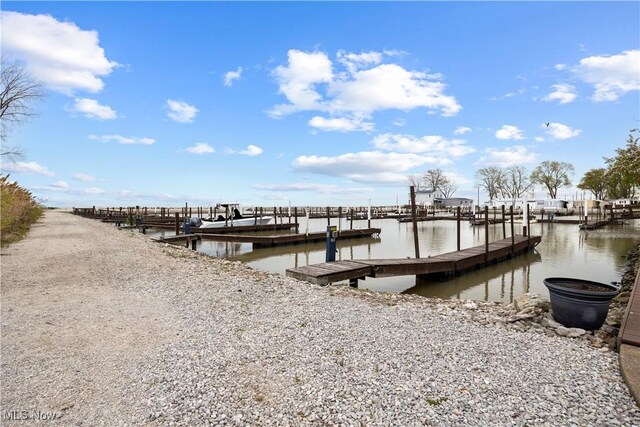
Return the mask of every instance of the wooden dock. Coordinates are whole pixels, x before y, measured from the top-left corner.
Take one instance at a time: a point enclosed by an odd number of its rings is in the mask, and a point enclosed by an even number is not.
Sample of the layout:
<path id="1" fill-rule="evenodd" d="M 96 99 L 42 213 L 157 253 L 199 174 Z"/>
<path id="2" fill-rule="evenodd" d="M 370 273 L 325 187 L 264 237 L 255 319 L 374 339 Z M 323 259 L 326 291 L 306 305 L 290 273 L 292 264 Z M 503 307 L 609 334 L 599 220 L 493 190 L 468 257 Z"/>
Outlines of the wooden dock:
<path id="1" fill-rule="evenodd" d="M 254 232 L 277 231 L 295 229 L 299 225 L 296 223 L 286 223 L 282 224 L 249 225 L 245 226 L 233 226 L 210 228 L 203 228 L 191 227 L 191 233 L 208 234 L 246 233 Z M 152 228 L 172 230 L 176 228 L 174 223 L 168 224 L 157 224 L 144 222 L 143 225 L 148 226 Z M 182 231 L 183 227 L 182 223 L 180 223 L 178 228 Z"/>
<path id="2" fill-rule="evenodd" d="M 316 242 L 321 242 L 326 240 L 326 232 L 318 232 L 305 234 L 303 233 L 294 234 L 264 235 L 242 235 L 230 234 L 202 233 L 202 229 L 193 228 L 192 233 L 202 235 L 202 239 L 220 241 L 233 242 L 252 243 L 254 249 L 259 248 L 301 244 Z M 363 229 L 341 230 L 338 236 L 338 240 L 376 236 L 381 233 L 381 228 L 367 228 Z"/>
<path id="3" fill-rule="evenodd" d="M 496 262 L 533 249 L 541 240 L 541 236 L 514 236 L 512 246 L 512 238 L 503 239 L 489 244 L 487 252 L 485 245 L 470 248 L 426 258 L 387 259 L 339 261 L 310 265 L 286 270 L 287 276 L 321 285 L 348 280 L 352 286 L 357 286 L 357 280 L 369 277 L 385 277 L 406 275 L 455 274 Z"/>
<path id="4" fill-rule="evenodd" d="M 636 277 L 634 285 L 619 332 L 618 339 L 618 348 L 622 344 L 627 344 L 640 347 L 640 270 Z"/>

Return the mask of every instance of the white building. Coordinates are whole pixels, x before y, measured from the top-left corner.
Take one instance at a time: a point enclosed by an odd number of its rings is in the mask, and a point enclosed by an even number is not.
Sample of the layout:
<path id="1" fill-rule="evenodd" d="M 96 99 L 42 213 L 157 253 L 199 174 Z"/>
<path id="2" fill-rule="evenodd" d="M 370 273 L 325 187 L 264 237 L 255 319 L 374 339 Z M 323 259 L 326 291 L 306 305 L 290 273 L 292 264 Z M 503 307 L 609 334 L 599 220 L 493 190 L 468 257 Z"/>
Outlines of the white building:
<path id="1" fill-rule="evenodd" d="M 438 190 L 420 190 L 415 192 L 416 201 L 416 205 L 427 206 L 433 206 L 440 203 L 444 198 L 444 196 L 442 192 Z"/>
<path id="2" fill-rule="evenodd" d="M 498 208 L 502 206 L 508 207 L 513 205 L 515 210 L 523 210 L 525 203 L 529 205 L 529 209 L 534 210 L 557 211 L 563 209 L 567 209 L 569 201 L 557 199 L 527 199 L 526 201 L 523 199 L 495 199 L 485 203 L 485 205 L 491 208 L 495 207 Z"/>
<path id="3" fill-rule="evenodd" d="M 449 198 L 445 199 L 442 199 L 440 202 L 441 206 L 446 207 L 469 207 L 473 206 L 474 201 L 473 199 L 465 198 Z"/>

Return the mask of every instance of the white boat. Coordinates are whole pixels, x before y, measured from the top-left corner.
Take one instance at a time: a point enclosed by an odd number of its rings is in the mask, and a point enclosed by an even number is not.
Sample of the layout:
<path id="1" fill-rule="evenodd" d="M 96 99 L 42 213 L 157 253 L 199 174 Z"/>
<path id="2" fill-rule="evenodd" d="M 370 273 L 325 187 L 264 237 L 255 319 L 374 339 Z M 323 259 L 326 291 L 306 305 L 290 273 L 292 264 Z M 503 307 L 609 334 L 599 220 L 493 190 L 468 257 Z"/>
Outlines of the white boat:
<path id="1" fill-rule="evenodd" d="M 236 205 L 230 204 L 220 205 L 228 211 L 231 210 L 234 212 L 226 218 L 222 215 L 218 215 L 215 219 L 210 218 L 208 219 L 201 218 L 199 228 L 219 228 L 227 226 L 234 227 L 241 226 L 264 225 L 268 224 L 274 218 L 271 216 L 243 216 Z M 231 207 L 232 209 L 226 209 Z"/>
<path id="2" fill-rule="evenodd" d="M 272 216 L 255 217 L 244 217 L 236 218 L 225 220 L 224 217 L 222 219 L 218 218 L 214 220 L 210 220 L 202 219 L 202 223 L 199 228 L 216 228 L 228 226 L 241 226 L 262 225 L 266 225 L 272 220 Z"/>

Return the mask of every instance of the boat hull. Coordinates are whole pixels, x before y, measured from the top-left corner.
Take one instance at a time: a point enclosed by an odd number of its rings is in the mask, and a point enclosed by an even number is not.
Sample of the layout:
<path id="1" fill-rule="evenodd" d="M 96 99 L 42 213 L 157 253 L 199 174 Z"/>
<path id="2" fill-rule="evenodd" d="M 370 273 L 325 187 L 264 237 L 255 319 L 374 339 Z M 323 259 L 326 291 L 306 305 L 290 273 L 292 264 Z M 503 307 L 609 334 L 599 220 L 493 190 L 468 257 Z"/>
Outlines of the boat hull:
<path id="1" fill-rule="evenodd" d="M 252 217 L 243 218 L 225 221 L 202 221 L 202 225 L 198 228 L 221 228 L 226 226 L 231 227 L 243 226 L 262 225 L 266 225 L 270 223 L 273 217 L 265 216 L 261 218 L 258 217 L 257 219 Z"/>

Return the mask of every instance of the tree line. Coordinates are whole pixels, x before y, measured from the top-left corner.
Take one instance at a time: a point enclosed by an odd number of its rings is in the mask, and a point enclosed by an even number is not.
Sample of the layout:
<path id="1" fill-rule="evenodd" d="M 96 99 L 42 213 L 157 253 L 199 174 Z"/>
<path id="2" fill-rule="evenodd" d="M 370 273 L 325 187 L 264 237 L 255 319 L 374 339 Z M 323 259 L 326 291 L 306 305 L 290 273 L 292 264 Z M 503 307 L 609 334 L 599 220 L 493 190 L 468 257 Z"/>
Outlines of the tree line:
<path id="1" fill-rule="evenodd" d="M 639 139 L 640 129 L 632 129 L 627 139 L 625 147 L 616 149 L 616 156 L 609 158 L 604 158 L 604 162 L 607 167 L 595 168 L 587 171 L 580 182 L 577 187 L 581 189 L 590 191 L 597 200 L 610 199 L 627 199 L 635 197 L 640 186 L 640 148 Z"/>
<path id="2" fill-rule="evenodd" d="M 475 175 L 476 185 L 487 193 L 490 200 L 498 198 L 511 199 L 523 198 L 537 186 L 543 188 L 551 199 L 556 199 L 560 188 L 571 186 L 575 168 L 571 163 L 556 161 L 543 161 L 530 172 L 524 166 L 498 167 L 487 167 L 479 169 Z M 592 169 L 586 172 L 577 185 L 578 189 L 591 191 L 597 200 L 634 198 L 640 186 L 640 129 L 632 129 L 624 147 L 617 149 L 614 157 L 603 159 L 607 167 Z M 457 190 L 456 184 L 439 169 L 431 169 L 422 174 L 408 175 L 409 184 L 415 187 L 417 191 L 426 190 L 442 192 L 445 198 L 450 198 Z"/>

